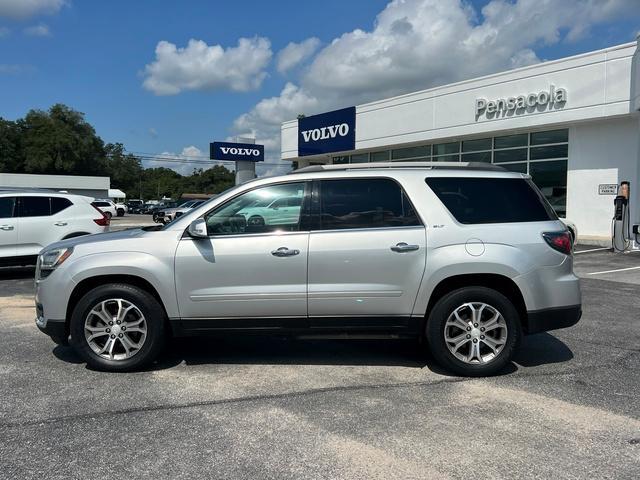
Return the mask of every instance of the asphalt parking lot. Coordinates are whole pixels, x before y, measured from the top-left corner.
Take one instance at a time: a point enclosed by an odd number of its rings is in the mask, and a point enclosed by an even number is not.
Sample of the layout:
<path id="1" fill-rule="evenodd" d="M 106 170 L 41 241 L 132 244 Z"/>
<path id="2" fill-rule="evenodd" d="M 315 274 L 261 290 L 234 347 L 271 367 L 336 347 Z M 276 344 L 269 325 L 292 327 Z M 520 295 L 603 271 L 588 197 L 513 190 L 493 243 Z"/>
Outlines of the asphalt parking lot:
<path id="1" fill-rule="evenodd" d="M 297 341 L 275 338 L 224 340 L 200 339 L 179 341 L 170 346 L 157 365 L 148 371 L 126 374 L 107 374 L 88 370 L 69 347 L 57 347 L 35 328 L 32 296 L 32 269 L 4 269 L 0 274 L 0 478 L 126 478 L 146 476 L 156 478 L 470 478 L 638 478 L 640 462 L 640 253 L 621 255 L 585 247 L 576 254 L 576 271 L 582 278 L 584 316 L 579 324 L 570 329 L 526 337 L 516 361 L 500 376 L 483 379 L 454 378 L 441 371 L 416 343 L 400 341 Z"/>

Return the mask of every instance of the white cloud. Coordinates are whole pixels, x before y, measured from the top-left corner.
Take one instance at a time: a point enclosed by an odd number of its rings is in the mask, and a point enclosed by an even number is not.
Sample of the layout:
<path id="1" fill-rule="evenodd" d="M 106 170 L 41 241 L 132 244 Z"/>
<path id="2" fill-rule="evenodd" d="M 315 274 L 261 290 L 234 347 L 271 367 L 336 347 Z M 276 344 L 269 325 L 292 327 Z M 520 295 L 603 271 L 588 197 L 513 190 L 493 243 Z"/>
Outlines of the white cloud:
<path id="1" fill-rule="evenodd" d="M 52 35 L 48 26 L 44 24 L 39 24 L 37 25 L 31 26 L 24 29 L 24 33 L 29 36 L 44 37 Z"/>
<path id="2" fill-rule="evenodd" d="M 272 56 L 269 39 L 260 37 L 240 38 L 236 47 L 223 48 L 219 45 L 208 46 L 204 41 L 191 39 L 186 47 L 180 48 L 168 41 L 160 41 L 155 48 L 156 60 L 145 67 L 143 86 L 157 95 L 174 95 L 186 90 L 219 90 L 248 91 L 258 88 L 266 76 L 265 69 Z"/>
<path id="3" fill-rule="evenodd" d="M 234 132 L 250 132 L 266 145 L 268 158 L 279 159 L 280 122 L 293 119 L 300 113 L 311 114 L 506 70 L 539 62 L 536 48 L 566 40 L 571 41 L 587 33 L 592 26 L 625 15 L 637 14 L 638 0 L 564 0 L 561 5 L 551 0 L 492 0 L 481 10 L 482 16 L 467 1 L 415 0 L 394 0 L 378 15 L 371 30 L 355 29 L 336 38 L 320 51 L 300 76 L 298 84 L 287 83 L 279 96 L 261 100 L 253 109 L 237 118 L 233 126 Z"/>
<path id="4" fill-rule="evenodd" d="M 158 137 L 158 133 L 156 129 L 152 127 L 151 126 L 148 130 L 149 135 L 154 139 Z"/>
<path id="5" fill-rule="evenodd" d="M 62 7 L 68 3 L 67 0 L 0 0 L 0 17 L 6 17 L 19 20 L 38 15 L 49 15 L 57 13 Z"/>
<path id="6" fill-rule="evenodd" d="M 0 27 L 0 38 L 8 36 L 11 32 L 11 31 L 9 28 L 5 27 Z"/>
<path id="7" fill-rule="evenodd" d="M 320 40 L 314 36 L 299 43 L 291 42 L 277 54 L 277 69 L 279 73 L 284 73 L 299 65 L 313 55 L 321 44 Z"/>

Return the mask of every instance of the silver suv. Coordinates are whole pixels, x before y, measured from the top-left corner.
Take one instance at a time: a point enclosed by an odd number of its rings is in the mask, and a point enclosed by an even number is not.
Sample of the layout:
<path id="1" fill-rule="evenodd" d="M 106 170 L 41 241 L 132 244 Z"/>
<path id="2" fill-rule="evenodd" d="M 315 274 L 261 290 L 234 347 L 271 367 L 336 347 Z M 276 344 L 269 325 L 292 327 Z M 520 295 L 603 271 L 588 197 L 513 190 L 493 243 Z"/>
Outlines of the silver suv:
<path id="1" fill-rule="evenodd" d="M 581 318 L 581 296 L 578 278 L 573 274 L 572 245 L 568 231 L 528 176 L 485 164 L 445 163 L 375 163 L 306 167 L 286 176 L 253 180 L 232 189 L 166 225 L 104 234 L 60 242 L 42 251 L 36 272 L 37 326 L 59 343 L 70 342 L 81 356 L 93 368 L 116 371 L 136 369 L 156 359 L 167 336 L 255 332 L 328 337 L 410 337 L 425 340 L 437 361 L 451 372 L 470 376 L 490 375 L 502 369 L 511 359 L 522 335 L 571 326 Z M 279 198 L 287 198 L 287 215 L 262 216 L 260 207 Z"/>

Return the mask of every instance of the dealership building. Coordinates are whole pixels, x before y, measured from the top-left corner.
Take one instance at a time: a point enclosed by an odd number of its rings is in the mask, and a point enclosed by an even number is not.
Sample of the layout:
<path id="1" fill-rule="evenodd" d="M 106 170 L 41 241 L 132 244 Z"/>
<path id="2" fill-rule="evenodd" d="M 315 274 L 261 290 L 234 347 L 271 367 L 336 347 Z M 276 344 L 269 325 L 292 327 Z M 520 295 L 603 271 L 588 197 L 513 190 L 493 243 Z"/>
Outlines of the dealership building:
<path id="1" fill-rule="evenodd" d="M 611 238 L 611 223 L 618 184 L 622 181 L 631 182 L 629 208 L 631 223 L 640 223 L 640 53 L 635 42 L 570 57 L 346 108 L 283 123 L 281 129 L 282 158 L 293 162 L 297 168 L 317 164 L 342 164 L 384 161 L 468 161 L 493 163 L 510 170 L 529 174 L 561 217 L 566 217 L 577 225 L 581 242 L 608 244 Z"/>

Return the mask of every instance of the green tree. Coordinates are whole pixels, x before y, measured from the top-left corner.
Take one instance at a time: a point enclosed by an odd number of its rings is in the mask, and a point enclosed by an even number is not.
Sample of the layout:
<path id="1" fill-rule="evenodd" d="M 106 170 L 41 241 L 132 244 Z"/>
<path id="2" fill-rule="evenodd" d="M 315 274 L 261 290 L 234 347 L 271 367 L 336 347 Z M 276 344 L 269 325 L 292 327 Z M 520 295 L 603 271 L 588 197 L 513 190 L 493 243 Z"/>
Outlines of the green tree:
<path id="1" fill-rule="evenodd" d="M 128 198 L 137 198 L 140 194 L 140 187 L 142 179 L 142 173 L 143 169 L 139 159 L 132 155 L 126 153 L 123 144 L 119 143 L 110 143 L 104 146 L 106 159 L 105 160 L 105 167 L 111 179 L 111 185 L 122 190 L 126 193 Z"/>
<path id="2" fill-rule="evenodd" d="M 48 112 L 37 110 L 30 110 L 23 120 L 18 121 L 21 132 L 22 147 L 24 156 L 24 171 L 28 173 L 94 175 L 107 174 L 104 158 L 104 148 L 103 141 L 97 136 L 93 127 L 84 119 L 84 115 L 64 105 L 56 104 L 50 108 Z"/>
<path id="3" fill-rule="evenodd" d="M 5 120 L 0 117 L 0 171 L 5 172 L 13 172 L 22 171 L 24 160 L 20 143 L 20 130 L 16 122 Z"/>

